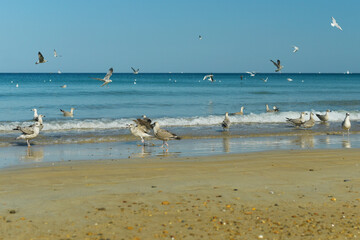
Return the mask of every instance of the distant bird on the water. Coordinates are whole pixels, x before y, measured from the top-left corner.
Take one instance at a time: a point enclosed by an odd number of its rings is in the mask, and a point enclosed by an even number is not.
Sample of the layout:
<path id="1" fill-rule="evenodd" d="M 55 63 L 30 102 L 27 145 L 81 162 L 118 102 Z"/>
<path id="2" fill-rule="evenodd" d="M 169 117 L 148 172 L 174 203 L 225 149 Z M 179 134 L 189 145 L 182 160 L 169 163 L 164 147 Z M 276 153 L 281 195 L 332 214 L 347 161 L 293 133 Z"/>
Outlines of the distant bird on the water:
<path id="1" fill-rule="evenodd" d="M 45 63 L 48 61 L 46 60 L 45 60 L 43 56 L 39 50 L 38 55 L 38 61 L 34 64 Z"/>
<path id="2" fill-rule="evenodd" d="M 153 125 L 154 134 L 156 138 L 163 141 L 163 143 L 162 147 L 164 147 L 164 143 L 167 147 L 168 146 L 167 141 L 172 140 L 180 140 L 181 138 L 177 136 L 177 135 L 170 132 L 164 129 L 161 129 L 159 123 L 157 122 L 156 121 Z"/>
<path id="3" fill-rule="evenodd" d="M 18 82 L 16 85 L 16 88 L 20 87 L 19 86 Z"/>
<path id="4" fill-rule="evenodd" d="M 40 131 L 40 123 L 38 122 L 36 122 L 34 126 L 33 131 L 32 133 L 28 134 L 25 133 L 16 138 L 17 139 L 23 139 L 27 141 L 27 144 L 29 148 L 30 146 L 29 140 L 30 141 L 32 139 L 36 138 L 38 135 Z"/>
<path id="5" fill-rule="evenodd" d="M 338 23 L 336 21 L 334 17 L 332 17 L 332 19 L 331 26 L 334 27 L 335 27 L 341 30 L 342 32 L 342 29 Z"/>
<path id="6" fill-rule="evenodd" d="M 324 122 L 328 121 L 329 119 L 329 112 L 330 112 L 332 111 L 328 109 L 324 115 L 318 114 L 315 115 L 320 119 L 318 120 L 320 120 Z"/>
<path id="7" fill-rule="evenodd" d="M 287 77 L 287 81 L 292 82 L 293 80 L 294 79 L 288 78 Z"/>
<path id="8" fill-rule="evenodd" d="M 232 113 L 229 115 L 243 115 L 244 114 L 243 110 L 244 112 L 244 106 L 242 106 L 239 112 Z"/>
<path id="9" fill-rule="evenodd" d="M 71 112 L 65 111 L 61 109 L 60 110 L 63 114 L 63 116 L 68 117 L 73 117 L 73 114 L 75 113 L 73 113 L 75 109 L 76 108 L 71 108 L 70 111 Z"/>
<path id="10" fill-rule="evenodd" d="M 293 53 L 296 53 L 299 49 L 299 47 L 295 46 L 293 46 L 294 50 L 293 48 Z"/>
<path id="11" fill-rule="evenodd" d="M 221 126 L 223 127 L 223 130 L 228 130 L 231 124 L 231 122 L 228 115 L 228 112 L 226 112 L 225 115 L 225 117 L 222 123 L 221 122 Z"/>
<path id="12" fill-rule="evenodd" d="M 67 87 L 66 83 L 65 85 L 62 85 L 61 88 L 66 88 Z"/>
<path id="13" fill-rule="evenodd" d="M 103 79 L 99 78 L 92 78 L 103 82 L 104 83 L 100 86 L 102 87 L 112 82 L 113 81 L 109 78 L 111 77 L 113 72 L 113 68 L 110 68 L 108 72 L 104 78 Z"/>
<path id="14" fill-rule="evenodd" d="M 292 118 L 286 118 L 286 121 L 290 123 L 291 123 L 296 126 L 300 126 L 302 124 L 306 121 L 305 119 L 305 115 L 307 115 L 307 113 L 303 112 L 302 113 L 301 111 L 300 116 L 299 118 L 295 118 L 291 119 Z"/>
<path id="15" fill-rule="evenodd" d="M 203 80 L 207 80 L 206 79 L 212 82 L 214 82 L 215 81 L 212 74 L 204 76 Z"/>
<path id="16" fill-rule="evenodd" d="M 280 72 L 279 71 L 281 72 L 281 70 L 283 67 L 281 64 L 279 58 L 277 61 L 277 62 L 272 61 L 274 60 L 269 60 L 278 68 L 274 71 L 276 72 Z"/>
<path id="17" fill-rule="evenodd" d="M 315 124 L 315 123 L 314 115 L 311 111 L 309 120 L 306 121 L 301 124 L 300 127 L 307 128 L 312 128 Z"/>
<path id="18" fill-rule="evenodd" d="M 133 70 L 133 74 L 138 74 L 139 73 L 139 69 L 135 69 L 132 67 L 130 68 Z"/>
<path id="19" fill-rule="evenodd" d="M 343 122 L 342 123 L 342 129 L 346 130 L 348 131 L 348 135 L 349 135 L 349 131 L 351 127 L 350 116 L 350 114 L 348 113 L 346 113 L 346 116 Z"/>
<path id="20" fill-rule="evenodd" d="M 129 124 L 128 126 L 130 129 L 130 131 L 134 136 L 139 137 L 141 138 L 141 142 L 145 144 L 144 138 L 149 137 L 153 137 L 150 135 L 145 131 L 143 130 L 145 129 L 140 126 L 136 126 L 133 124 Z"/>
<path id="21" fill-rule="evenodd" d="M 268 104 L 264 105 L 266 106 L 266 112 L 278 112 L 279 110 L 279 108 L 275 106 L 273 106 L 273 109 L 269 109 L 269 108 Z"/>
<path id="22" fill-rule="evenodd" d="M 56 50 L 54 48 L 54 57 L 62 57 L 62 56 L 57 54 Z"/>

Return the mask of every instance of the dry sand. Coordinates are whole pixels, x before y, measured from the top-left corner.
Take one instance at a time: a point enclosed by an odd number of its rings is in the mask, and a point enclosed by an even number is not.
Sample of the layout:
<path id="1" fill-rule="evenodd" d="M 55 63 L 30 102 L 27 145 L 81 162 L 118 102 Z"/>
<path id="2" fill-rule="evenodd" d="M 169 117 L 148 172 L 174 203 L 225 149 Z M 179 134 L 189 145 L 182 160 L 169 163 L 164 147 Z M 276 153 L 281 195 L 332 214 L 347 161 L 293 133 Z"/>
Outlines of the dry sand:
<path id="1" fill-rule="evenodd" d="M 272 152 L 201 157 L 150 159 L 139 159 L 87 162 L 68 162 L 35 164 L 30 167 L 19 167 L 0 170 L 0 239 L 207 239 L 355 239 L 360 237 L 360 156 L 360 150 L 321 150 Z"/>

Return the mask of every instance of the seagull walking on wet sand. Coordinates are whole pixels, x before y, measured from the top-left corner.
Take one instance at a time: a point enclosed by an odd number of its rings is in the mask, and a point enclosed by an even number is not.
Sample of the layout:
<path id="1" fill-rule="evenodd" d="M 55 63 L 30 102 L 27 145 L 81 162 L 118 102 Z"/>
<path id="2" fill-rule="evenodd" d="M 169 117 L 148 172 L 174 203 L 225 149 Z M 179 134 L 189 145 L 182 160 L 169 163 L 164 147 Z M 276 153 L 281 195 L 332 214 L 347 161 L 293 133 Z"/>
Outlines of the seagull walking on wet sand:
<path id="1" fill-rule="evenodd" d="M 315 124 L 315 123 L 314 115 L 311 111 L 309 120 L 306 121 L 301 124 L 300 127 L 305 128 L 312 128 Z"/>
<path id="2" fill-rule="evenodd" d="M 164 145 L 168 146 L 167 141 L 172 140 L 181 140 L 181 138 L 177 136 L 177 135 L 170 132 L 164 129 L 161 129 L 159 123 L 157 122 L 156 121 L 153 125 L 154 134 L 156 138 L 163 141 L 162 149 L 164 146 Z"/>
<path id="3" fill-rule="evenodd" d="M 48 61 L 46 60 L 45 60 L 43 56 L 39 50 L 38 55 L 38 61 L 34 63 L 36 64 L 45 63 Z"/>
<path id="4" fill-rule="evenodd" d="M 60 110 L 63 114 L 63 116 L 68 117 L 73 117 L 75 108 L 72 108 L 71 107 L 70 112 L 60 109 Z"/>
<path id="5" fill-rule="evenodd" d="M 143 126 L 138 126 L 140 125 L 135 126 L 134 124 L 129 124 L 128 126 L 130 129 L 130 131 L 134 136 L 139 137 L 141 138 L 141 142 L 145 145 L 145 143 L 144 138 L 151 137 L 153 136 L 149 135 L 146 131 L 145 132 Z"/>
<path id="6" fill-rule="evenodd" d="M 23 139 L 27 141 L 28 148 L 29 147 L 31 146 L 29 141 L 32 139 L 36 138 L 39 134 L 40 131 L 39 126 L 40 128 L 40 123 L 38 122 L 36 122 L 34 126 L 33 131 L 32 133 L 28 134 L 25 133 L 16 138 L 17 139 Z"/>
<path id="7" fill-rule="evenodd" d="M 273 60 L 269 60 L 278 68 L 274 71 L 277 72 L 281 72 L 281 70 L 283 67 L 281 64 L 279 59 L 278 58 L 277 62 L 274 62 Z"/>
<path id="8" fill-rule="evenodd" d="M 225 117 L 222 123 L 221 122 L 221 126 L 222 126 L 224 131 L 229 129 L 229 128 L 231 124 L 231 122 L 229 118 L 228 112 L 226 112 L 225 115 Z"/>
<path id="9" fill-rule="evenodd" d="M 138 74 L 139 73 L 139 69 L 135 69 L 132 67 L 130 68 L 133 70 L 133 74 Z"/>
<path id="10" fill-rule="evenodd" d="M 329 120 L 329 112 L 330 112 L 332 111 L 328 109 L 324 115 L 318 114 L 315 115 L 320 119 L 318 120 L 321 120 L 323 122 L 325 122 Z"/>
<path id="11" fill-rule="evenodd" d="M 94 78 L 92 79 L 98 80 L 103 82 L 104 83 L 100 86 L 102 87 L 112 82 L 113 81 L 109 78 L 112 76 L 113 72 L 113 68 L 110 68 L 109 70 L 103 79 L 99 78 Z"/>
<path id="12" fill-rule="evenodd" d="M 350 114 L 348 113 L 346 113 L 346 116 L 343 122 L 342 123 L 342 129 L 347 130 L 348 132 L 348 137 L 349 135 L 349 131 L 351 127 L 350 116 Z"/>
<path id="13" fill-rule="evenodd" d="M 267 113 L 272 112 L 279 112 L 279 108 L 275 106 L 273 106 L 273 109 L 270 109 L 268 105 L 269 104 L 264 105 L 266 106 L 266 112 L 269 112 Z"/>
<path id="14" fill-rule="evenodd" d="M 204 80 L 208 79 L 209 81 L 214 82 L 215 81 L 213 77 L 213 74 L 209 74 L 209 75 L 204 76 L 203 80 Z"/>
<path id="15" fill-rule="evenodd" d="M 334 17 L 330 17 L 332 18 L 331 26 L 334 27 L 338 28 L 339 30 L 343 31 L 339 24 L 337 23 Z"/>
<path id="16" fill-rule="evenodd" d="M 306 121 L 305 119 L 305 115 L 307 115 L 307 113 L 303 112 L 302 113 L 301 111 L 300 116 L 301 117 L 292 119 L 290 118 L 286 118 L 286 121 L 290 123 L 291 123 L 296 126 L 300 126 L 302 124 Z"/>

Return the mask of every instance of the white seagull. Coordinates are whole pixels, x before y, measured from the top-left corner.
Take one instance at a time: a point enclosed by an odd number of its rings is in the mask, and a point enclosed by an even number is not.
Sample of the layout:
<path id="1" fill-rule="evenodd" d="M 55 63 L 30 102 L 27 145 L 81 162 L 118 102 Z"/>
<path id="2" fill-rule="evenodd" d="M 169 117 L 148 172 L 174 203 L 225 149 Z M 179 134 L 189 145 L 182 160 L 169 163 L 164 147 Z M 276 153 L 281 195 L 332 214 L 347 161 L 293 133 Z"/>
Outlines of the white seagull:
<path id="1" fill-rule="evenodd" d="M 278 58 L 277 62 L 272 61 L 274 60 L 269 60 L 278 68 L 274 71 L 276 72 L 280 72 L 279 71 L 281 72 L 281 69 L 284 67 L 280 64 L 280 60 Z"/>
<path id="2" fill-rule="evenodd" d="M 113 68 L 110 68 L 108 72 L 104 78 L 103 79 L 97 78 L 92 78 L 103 82 L 105 82 L 100 86 L 102 87 L 112 82 L 113 81 L 109 78 L 111 77 L 113 72 Z"/>
<path id="3" fill-rule="evenodd" d="M 257 72 L 252 71 L 252 72 L 247 71 L 246 73 L 250 74 L 251 77 L 254 77 L 256 73 Z"/>
<path id="4" fill-rule="evenodd" d="M 332 19 L 331 26 L 334 27 L 335 27 L 341 30 L 342 32 L 342 29 L 338 23 L 336 21 L 334 17 L 332 17 Z"/>
<path id="5" fill-rule="evenodd" d="M 203 80 L 204 80 L 208 79 L 209 81 L 214 82 L 215 81 L 212 74 L 204 76 Z"/>
<path id="6" fill-rule="evenodd" d="M 348 113 L 346 113 L 346 116 L 343 122 L 342 123 L 342 129 L 347 130 L 348 132 L 348 137 L 349 135 L 349 131 L 351 127 L 350 116 L 350 114 Z"/>
<path id="7" fill-rule="evenodd" d="M 139 69 L 134 69 L 132 66 L 131 69 L 132 69 L 134 74 L 138 74 L 139 73 Z"/>
<path id="8" fill-rule="evenodd" d="M 30 145 L 29 140 L 33 139 L 37 137 L 40 131 L 40 123 L 38 122 L 36 122 L 34 126 L 33 131 L 31 134 L 27 134 L 25 133 L 16 138 L 17 139 L 25 139 L 27 142 L 28 147 L 30 147 Z"/>
<path id="9" fill-rule="evenodd" d="M 45 63 L 48 61 L 46 60 L 45 60 L 43 56 L 39 50 L 38 55 L 38 61 L 34 64 Z"/>
<path id="10" fill-rule="evenodd" d="M 288 78 L 287 77 L 287 81 L 292 82 L 293 80 L 294 79 Z"/>
<path id="11" fill-rule="evenodd" d="M 61 55 L 57 55 L 57 53 L 55 49 L 54 50 L 54 57 L 63 57 Z"/>
<path id="12" fill-rule="evenodd" d="M 299 49 L 299 47 L 295 46 L 293 46 L 294 50 L 293 48 L 293 53 L 296 53 Z"/>

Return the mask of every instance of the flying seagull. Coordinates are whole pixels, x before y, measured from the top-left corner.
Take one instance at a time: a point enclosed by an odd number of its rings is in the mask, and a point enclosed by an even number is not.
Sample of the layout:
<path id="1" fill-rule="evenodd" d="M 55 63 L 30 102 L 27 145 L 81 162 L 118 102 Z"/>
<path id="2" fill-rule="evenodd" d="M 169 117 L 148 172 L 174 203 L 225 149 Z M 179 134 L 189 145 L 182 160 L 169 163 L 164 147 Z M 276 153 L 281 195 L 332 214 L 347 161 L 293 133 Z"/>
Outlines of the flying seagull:
<path id="1" fill-rule="evenodd" d="M 63 57 L 61 55 L 57 55 L 57 53 L 55 49 L 54 50 L 54 57 Z"/>
<path id="2" fill-rule="evenodd" d="M 134 74 L 138 74 L 139 73 L 139 69 L 135 70 L 132 66 L 131 69 L 132 69 Z"/>
<path id="3" fill-rule="evenodd" d="M 256 73 L 257 72 L 252 71 L 252 72 L 247 71 L 246 73 L 250 74 L 251 77 L 254 77 Z"/>
<path id="4" fill-rule="evenodd" d="M 98 80 L 104 82 L 101 86 L 102 87 L 112 82 L 112 80 L 110 78 L 113 72 L 113 68 L 110 68 L 108 72 L 104 78 L 103 79 L 99 78 L 94 78 L 92 79 Z"/>
<path id="5" fill-rule="evenodd" d="M 294 50 L 293 48 L 293 53 L 296 53 L 299 49 L 299 47 L 295 46 L 293 46 Z"/>
<path id="6" fill-rule="evenodd" d="M 269 60 L 278 68 L 274 71 L 276 72 L 280 72 L 279 71 L 281 72 L 281 69 L 284 67 L 280 64 L 280 60 L 278 58 L 277 62 L 272 61 L 274 60 Z"/>
<path id="7" fill-rule="evenodd" d="M 34 64 L 45 63 L 48 61 L 46 60 L 45 60 L 43 56 L 39 50 L 38 54 L 38 58 L 39 60 Z"/>
<path id="8" fill-rule="evenodd" d="M 338 23 L 336 21 L 334 17 L 332 17 L 332 19 L 331 26 L 334 27 L 335 27 L 341 30 L 342 32 L 342 29 Z"/>
<path id="9" fill-rule="evenodd" d="M 267 79 L 261 78 L 262 82 L 263 81 L 266 83 L 268 81 L 268 77 L 265 78 Z"/>
<path id="10" fill-rule="evenodd" d="M 204 80 L 208 79 L 209 81 L 214 82 L 215 81 L 212 74 L 204 76 L 203 80 Z"/>
<path id="11" fill-rule="evenodd" d="M 200 34 L 199 36 L 199 40 L 202 40 L 202 36 Z"/>

